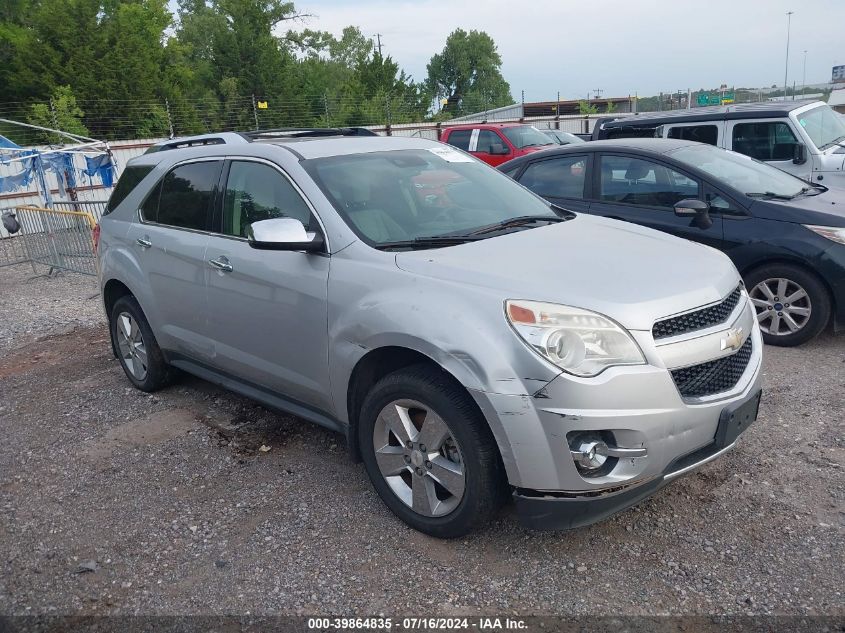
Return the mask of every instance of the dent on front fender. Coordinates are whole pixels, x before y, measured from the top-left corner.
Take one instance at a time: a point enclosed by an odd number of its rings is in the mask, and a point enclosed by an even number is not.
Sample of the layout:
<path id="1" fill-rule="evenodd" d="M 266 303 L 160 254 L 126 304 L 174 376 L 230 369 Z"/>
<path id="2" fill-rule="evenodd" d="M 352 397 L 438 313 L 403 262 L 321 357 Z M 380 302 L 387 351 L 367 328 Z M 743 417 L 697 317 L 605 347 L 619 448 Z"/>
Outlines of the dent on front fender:
<path id="1" fill-rule="evenodd" d="M 503 297 L 491 290 L 417 276 L 376 258 L 354 252 L 365 245 L 354 245 L 333 259 L 329 285 L 329 327 L 330 371 L 336 411 L 342 419 L 346 418 L 346 394 L 350 377 L 357 362 L 370 351 L 388 346 L 406 348 L 425 355 L 453 376 L 466 388 L 475 391 L 513 395 L 532 395 L 540 390 L 560 373 L 527 348 L 506 322 Z"/>

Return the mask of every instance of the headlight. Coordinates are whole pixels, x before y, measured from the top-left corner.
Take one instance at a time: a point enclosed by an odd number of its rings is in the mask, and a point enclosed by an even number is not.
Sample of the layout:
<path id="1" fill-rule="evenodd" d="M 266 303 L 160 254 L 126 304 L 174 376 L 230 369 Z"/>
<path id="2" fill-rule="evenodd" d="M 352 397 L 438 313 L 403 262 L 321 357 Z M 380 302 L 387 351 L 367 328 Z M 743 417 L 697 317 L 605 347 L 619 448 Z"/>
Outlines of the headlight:
<path id="1" fill-rule="evenodd" d="M 551 362 L 569 373 L 584 377 L 594 376 L 611 366 L 644 364 L 645 360 L 638 346 L 625 330 L 608 318 L 594 312 L 567 306 L 533 301 L 507 300 L 506 305 L 506 314 L 509 321 L 519 335 L 532 349 Z"/>
<path id="2" fill-rule="evenodd" d="M 845 245 L 845 228 L 837 227 L 829 227 L 813 225 L 803 225 L 807 228 L 819 235 L 835 242 Z"/>

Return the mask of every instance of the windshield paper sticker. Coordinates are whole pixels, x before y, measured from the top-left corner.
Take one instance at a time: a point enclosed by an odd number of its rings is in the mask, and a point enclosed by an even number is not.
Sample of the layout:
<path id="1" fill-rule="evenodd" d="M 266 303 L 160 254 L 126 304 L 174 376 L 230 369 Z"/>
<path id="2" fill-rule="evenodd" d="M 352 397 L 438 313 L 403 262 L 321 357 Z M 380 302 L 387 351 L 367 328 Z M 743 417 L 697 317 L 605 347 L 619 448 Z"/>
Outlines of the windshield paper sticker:
<path id="1" fill-rule="evenodd" d="M 462 153 L 447 147 L 437 147 L 435 148 L 428 148 L 428 151 L 434 154 L 444 160 L 451 163 L 460 162 L 473 162 L 472 158 Z"/>

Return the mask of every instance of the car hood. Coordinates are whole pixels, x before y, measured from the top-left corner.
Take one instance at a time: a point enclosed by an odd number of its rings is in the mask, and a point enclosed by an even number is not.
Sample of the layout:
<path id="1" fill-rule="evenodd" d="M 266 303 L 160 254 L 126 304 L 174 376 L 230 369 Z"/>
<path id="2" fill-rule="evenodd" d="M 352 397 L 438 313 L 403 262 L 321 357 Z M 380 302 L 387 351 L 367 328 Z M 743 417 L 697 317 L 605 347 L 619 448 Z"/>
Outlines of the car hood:
<path id="1" fill-rule="evenodd" d="M 520 299 L 552 302 L 591 310 L 607 315 L 629 329 L 650 330 L 655 320 L 719 300 L 729 294 L 739 282 L 739 275 L 727 257 L 715 249 L 632 224 L 602 218 L 580 215 L 566 222 L 517 232 L 452 247 L 396 253 L 396 264 L 400 269 L 416 274 L 500 291 L 502 299 Z"/>
<path id="2" fill-rule="evenodd" d="M 845 226 L 845 191 L 837 189 L 829 189 L 828 191 L 812 196 L 803 196 L 787 201 L 756 199 L 751 208 L 751 213 L 756 217 L 772 220 L 829 226 Z"/>

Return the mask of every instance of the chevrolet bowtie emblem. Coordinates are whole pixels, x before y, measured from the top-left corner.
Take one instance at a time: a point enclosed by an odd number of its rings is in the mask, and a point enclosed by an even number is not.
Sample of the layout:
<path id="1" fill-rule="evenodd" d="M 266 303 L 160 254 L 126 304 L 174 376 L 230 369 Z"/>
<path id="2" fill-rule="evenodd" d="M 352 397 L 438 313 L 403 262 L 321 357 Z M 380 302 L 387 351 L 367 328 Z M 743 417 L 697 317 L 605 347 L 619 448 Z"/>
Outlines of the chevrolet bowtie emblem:
<path id="1" fill-rule="evenodd" d="M 741 346 L 743 342 L 743 330 L 740 326 L 739 328 L 732 328 L 727 332 L 727 336 L 721 339 L 721 350 L 731 349 L 734 350 L 738 350 Z"/>

